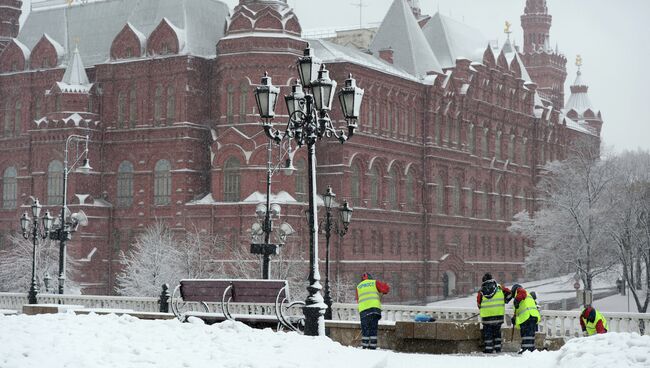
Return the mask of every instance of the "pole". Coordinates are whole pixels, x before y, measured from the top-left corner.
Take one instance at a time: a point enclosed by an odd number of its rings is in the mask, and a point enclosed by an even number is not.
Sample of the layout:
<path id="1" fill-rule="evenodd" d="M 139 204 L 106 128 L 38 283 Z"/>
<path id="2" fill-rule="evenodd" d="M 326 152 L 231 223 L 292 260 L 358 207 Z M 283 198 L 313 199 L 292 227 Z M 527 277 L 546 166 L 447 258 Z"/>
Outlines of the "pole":
<path id="1" fill-rule="evenodd" d="M 329 281 L 330 267 L 330 250 L 331 222 L 331 208 L 326 208 L 326 219 L 325 226 L 326 246 L 325 275 L 324 296 L 324 301 L 327 306 L 327 309 L 324 316 L 326 320 L 332 320 L 332 305 L 331 290 Z"/>
<path id="2" fill-rule="evenodd" d="M 270 279 L 270 256 L 269 252 L 270 236 L 272 229 L 272 225 L 270 215 L 271 210 L 270 205 L 271 188 L 272 170 L 272 140 L 269 139 L 267 150 L 267 166 L 266 189 L 266 210 L 264 224 L 265 239 L 263 256 L 262 275 L 262 279 Z"/>
<path id="3" fill-rule="evenodd" d="M 324 314 L 327 307 L 320 292 L 322 288 L 320 281 L 318 258 L 318 225 L 316 221 L 317 214 L 316 209 L 316 148 L 315 150 L 316 139 L 308 136 L 308 162 L 309 196 L 309 215 L 310 237 L 309 249 L 310 253 L 310 263 L 309 284 L 307 288 L 308 293 L 303 310 L 305 317 L 305 327 L 304 334 L 308 336 L 325 336 Z M 307 98 L 307 111 L 311 113 L 311 99 Z"/>
<path id="4" fill-rule="evenodd" d="M 37 304 L 37 298 L 38 288 L 36 282 L 35 275 L 36 259 L 36 255 L 35 255 L 37 243 L 38 231 L 38 218 L 34 218 L 32 226 L 33 227 L 32 232 L 33 251 L 32 258 L 32 265 L 31 282 L 30 289 L 28 295 L 28 304 Z"/>
<path id="5" fill-rule="evenodd" d="M 66 224 L 65 212 L 67 204 L 67 190 L 68 168 L 68 144 L 70 140 L 69 136 L 65 146 L 64 155 L 64 165 L 63 188 L 63 195 L 61 213 L 60 228 L 58 232 L 59 242 L 59 265 L 58 288 L 58 294 L 65 294 L 66 266 L 66 250 L 67 232 L 65 228 Z"/>

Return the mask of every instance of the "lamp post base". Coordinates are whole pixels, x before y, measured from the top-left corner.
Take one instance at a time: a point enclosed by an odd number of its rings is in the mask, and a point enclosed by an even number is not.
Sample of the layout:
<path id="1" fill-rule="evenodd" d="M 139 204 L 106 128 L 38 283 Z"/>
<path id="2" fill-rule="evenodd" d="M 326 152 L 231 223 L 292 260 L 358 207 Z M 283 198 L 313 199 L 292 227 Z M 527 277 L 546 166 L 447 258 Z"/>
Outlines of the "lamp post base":
<path id="1" fill-rule="evenodd" d="M 305 317 L 305 326 L 304 335 L 309 336 L 325 336 L 325 321 L 324 317 L 327 307 L 327 305 L 323 302 L 322 297 L 320 302 L 312 304 L 308 304 L 303 307 L 303 313 Z"/>
<path id="2" fill-rule="evenodd" d="M 32 280 L 32 285 L 31 283 L 30 289 L 28 293 L 28 304 L 37 304 L 37 297 L 38 289 L 34 280 Z"/>

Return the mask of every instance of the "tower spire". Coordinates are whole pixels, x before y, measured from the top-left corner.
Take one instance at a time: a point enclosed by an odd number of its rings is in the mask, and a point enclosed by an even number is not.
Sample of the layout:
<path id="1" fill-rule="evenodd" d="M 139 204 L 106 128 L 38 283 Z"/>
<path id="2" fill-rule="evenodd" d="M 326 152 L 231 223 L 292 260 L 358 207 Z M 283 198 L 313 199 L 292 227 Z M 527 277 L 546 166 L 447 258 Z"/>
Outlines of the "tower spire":
<path id="1" fill-rule="evenodd" d="M 13 38 L 17 37 L 19 32 L 19 19 L 22 13 L 22 1 L 18 0 L 0 0 L 0 54 L 11 40 Z"/>

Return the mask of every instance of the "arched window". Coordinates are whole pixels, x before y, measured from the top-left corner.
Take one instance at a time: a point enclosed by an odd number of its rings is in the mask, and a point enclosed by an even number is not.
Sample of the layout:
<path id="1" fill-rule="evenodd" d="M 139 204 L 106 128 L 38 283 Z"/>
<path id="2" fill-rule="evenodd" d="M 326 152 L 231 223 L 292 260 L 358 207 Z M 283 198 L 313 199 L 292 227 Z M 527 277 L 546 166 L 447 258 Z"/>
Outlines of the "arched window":
<path id="1" fill-rule="evenodd" d="M 468 188 L 466 192 L 467 192 L 465 200 L 466 204 L 466 216 L 469 217 L 473 218 L 474 216 L 474 190 L 473 186 L 469 188 Z"/>
<path id="2" fill-rule="evenodd" d="M 176 101 L 175 88 L 171 86 L 167 88 L 167 109 L 166 113 L 167 113 L 166 117 L 168 125 L 172 125 L 176 120 Z"/>
<path id="3" fill-rule="evenodd" d="M 371 169 L 369 174 L 370 188 L 370 201 L 371 207 L 379 207 L 380 202 L 379 193 L 379 173 L 376 167 Z"/>
<path id="4" fill-rule="evenodd" d="M 12 130 L 13 121 L 12 110 L 12 106 L 10 102 L 5 103 L 4 117 L 3 136 L 7 137 L 11 136 Z"/>
<path id="5" fill-rule="evenodd" d="M 409 173 L 406 178 L 406 199 L 407 205 L 409 209 L 413 210 L 415 206 L 415 180 L 411 171 Z"/>
<path id="6" fill-rule="evenodd" d="M 130 127 L 135 127 L 137 123 L 137 91 L 135 86 L 132 86 L 129 95 L 129 119 Z"/>
<path id="7" fill-rule="evenodd" d="M 154 119 L 155 123 L 159 124 L 162 118 L 162 99 L 163 89 L 161 85 L 157 85 L 157 86 L 155 90 L 154 103 Z"/>
<path id="8" fill-rule="evenodd" d="M 126 115 L 126 94 L 123 92 L 119 92 L 118 97 L 118 111 L 117 118 L 118 128 L 123 128 L 125 127 Z"/>
<path id="9" fill-rule="evenodd" d="M 232 85 L 228 85 L 227 88 L 227 104 L 226 108 L 227 122 L 229 123 L 233 123 L 234 109 L 234 89 Z"/>
<path id="10" fill-rule="evenodd" d="M 513 164 L 515 161 L 515 136 L 513 135 L 511 135 L 509 140 L 508 147 L 508 158 Z"/>
<path id="11" fill-rule="evenodd" d="M 523 165 L 529 165 L 528 155 L 527 148 L 527 138 L 523 138 L 522 143 L 520 147 L 521 151 L 521 161 Z"/>
<path id="12" fill-rule="evenodd" d="M 454 180 L 453 195 L 453 215 L 458 216 L 462 215 L 461 214 L 461 190 L 460 181 L 457 179 Z"/>
<path id="13" fill-rule="evenodd" d="M 307 186 L 308 174 L 306 165 L 304 160 L 301 159 L 296 162 L 295 168 L 296 167 L 295 185 L 295 189 L 296 199 L 301 202 L 305 202 L 307 199 Z"/>
<path id="14" fill-rule="evenodd" d="M 241 91 L 240 99 L 239 119 L 241 124 L 246 122 L 247 114 L 247 103 L 249 96 L 249 86 L 247 82 L 243 82 L 240 87 L 240 93 Z"/>
<path id="15" fill-rule="evenodd" d="M 123 161 L 119 166 L 118 170 L 117 181 L 117 205 L 120 207 L 128 207 L 132 205 L 133 199 L 133 175 L 134 169 L 132 164 L 128 161 Z"/>
<path id="16" fill-rule="evenodd" d="M 452 127 L 453 121 L 449 116 L 445 116 L 446 125 L 445 126 L 445 139 L 448 146 L 450 146 L 452 142 Z"/>
<path id="17" fill-rule="evenodd" d="M 353 206 L 360 206 L 361 202 L 361 171 L 358 165 L 353 164 L 352 169 L 350 180 L 351 189 L 350 194 L 351 192 L 351 201 Z"/>
<path id="18" fill-rule="evenodd" d="M 397 170 L 394 168 L 392 168 L 389 175 L 390 176 L 389 197 L 390 205 L 392 209 L 398 209 L 398 179 Z"/>
<path id="19" fill-rule="evenodd" d="M 470 124 L 469 129 L 469 143 L 468 141 L 469 149 L 470 153 L 475 154 L 476 152 L 476 139 L 475 128 L 473 124 Z"/>
<path id="20" fill-rule="evenodd" d="M 460 119 L 455 119 L 455 130 L 454 139 L 460 149 L 461 146 L 461 136 L 462 124 L 462 120 Z"/>
<path id="21" fill-rule="evenodd" d="M 60 161 L 56 160 L 51 161 L 48 167 L 47 186 L 47 205 L 61 205 L 63 202 L 63 176 L 64 172 L 63 165 Z"/>
<path id="22" fill-rule="evenodd" d="M 226 162 L 224 166 L 224 202 L 236 202 L 240 201 L 240 162 L 237 158 L 231 157 Z"/>
<path id="23" fill-rule="evenodd" d="M 55 111 L 60 112 L 62 108 L 61 94 L 57 94 L 55 98 Z"/>
<path id="24" fill-rule="evenodd" d="M 169 205 L 171 202 L 171 194 L 172 190 L 171 175 L 171 163 L 167 160 L 160 160 L 155 164 L 154 181 L 154 205 Z"/>
<path id="25" fill-rule="evenodd" d="M 502 160 L 502 146 L 502 132 L 500 131 L 498 131 L 496 135 L 495 142 L 495 156 L 497 160 Z"/>
<path id="26" fill-rule="evenodd" d="M 542 142 L 540 144 L 540 155 L 537 164 L 542 165 L 544 165 L 546 162 L 546 155 L 545 144 L 546 143 Z"/>
<path id="27" fill-rule="evenodd" d="M 495 193 L 495 198 L 494 202 L 495 208 L 495 219 L 499 220 L 503 219 L 504 215 L 503 210 L 503 195 L 501 191 L 497 192 L 499 193 Z"/>
<path id="28" fill-rule="evenodd" d="M 488 193 L 488 189 L 487 185 L 483 185 L 483 191 L 481 195 L 481 196 L 482 218 L 486 218 L 485 219 L 489 218 L 489 206 Z"/>
<path id="29" fill-rule="evenodd" d="M 373 113 L 373 105 L 372 101 L 369 101 L 367 104 L 367 112 L 368 116 L 367 123 L 369 130 L 373 127 L 374 116 Z"/>
<path id="30" fill-rule="evenodd" d="M 442 138 L 441 134 L 442 123 L 442 119 L 439 113 L 436 113 L 434 117 L 435 122 L 434 123 L 434 139 L 437 145 L 440 146 Z"/>
<path id="31" fill-rule="evenodd" d="M 3 197 L 2 208 L 7 209 L 12 209 L 16 208 L 17 196 L 17 170 L 13 167 L 9 167 L 4 171 L 2 184 L 3 188 Z"/>
<path id="32" fill-rule="evenodd" d="M 42 108 L 41 104 L 42 105 L 41 97 L 39 96 L 40 97 L 36 97 L 34 103 L 34 120 L 36 120 L 40 118 L 41 116 Z"/>
<path id="33" fill-rule="evenodd" d="M 489 129 L 484 127 L 483 132 L 481 144 L 482 155 L 483 157 L 487 157 L 489 156 L 488 137 L 489 133 Z"/>
<path id="34" fill-rule="evenodd" d="M 445 206 L 445 189 L 443 181 L 441 177 L 438 177 L 437 181 L 436 192 L 436 196 L 437 212 L 440 214 L 444 214 L 446 213 Z"/>
<path id="35" fill-rule="evenodd" d="M 505 216 L 504 220 L 508 221 L 512 219 L 512 217 L 514 214 L 514 200 L 515 192 L 516 191 L 512 190 L 511 191 L 508 195 L 506 201 L 506 207 Z"/>
<path id="36" fill-rule="evenodd" d="M 15 105 L 15 115 L 14 124 L 13 135 L 17 136 L 18 135 L 19 135 L 21 131 L 22 121 L 22 105 L 21 101 L 17 101 Z"/>

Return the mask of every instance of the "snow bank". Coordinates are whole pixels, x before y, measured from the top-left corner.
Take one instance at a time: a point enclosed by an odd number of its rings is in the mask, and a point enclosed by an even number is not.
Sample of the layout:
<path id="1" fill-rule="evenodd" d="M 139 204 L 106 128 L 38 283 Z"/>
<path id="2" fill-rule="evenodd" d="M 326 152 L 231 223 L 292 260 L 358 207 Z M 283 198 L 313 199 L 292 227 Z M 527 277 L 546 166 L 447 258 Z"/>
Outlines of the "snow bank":
<path id="1" fill-rule="evenodd" d="M 128 316 L 75 315 L 70 313 L 33 316 L 0 316 L 0 368 L 46 367 L 51 368 L 104 368 L 108 367 L 131 368 L 158 367 L 181 368 L 281 368 L 305 367 L 316 368 L 429 368 L 433 367 L 482 368 L 501 368 L 505 367 L 530 368 L 649 367 L 650 337 L 626 334 L 614 334 L 573 340 L 558 352 L 537 352 L 520 355 L 444 355 L 405 354 L 382 350 L 372 351 L 342 346 L 324 337 L 308 337 L 293 333 L 277 333 L 270 330 L 255 330 L 235 321 L 208 326 L 198 319 L 182 324 L 176 320 L 147 321 Z"/>
<path id="2" fill-rule="evenodd" d="M 562 368 L 615 367 L 650 367 L 650 336 L 640 336 L 636 334 L 620 333 L 607 333 L 609 334 L 599 335 L 583 338 L 576 338 L 568 341 L 566 345 L 559 351 L 559 355 L 557 359 L 557 367 Z"/>

